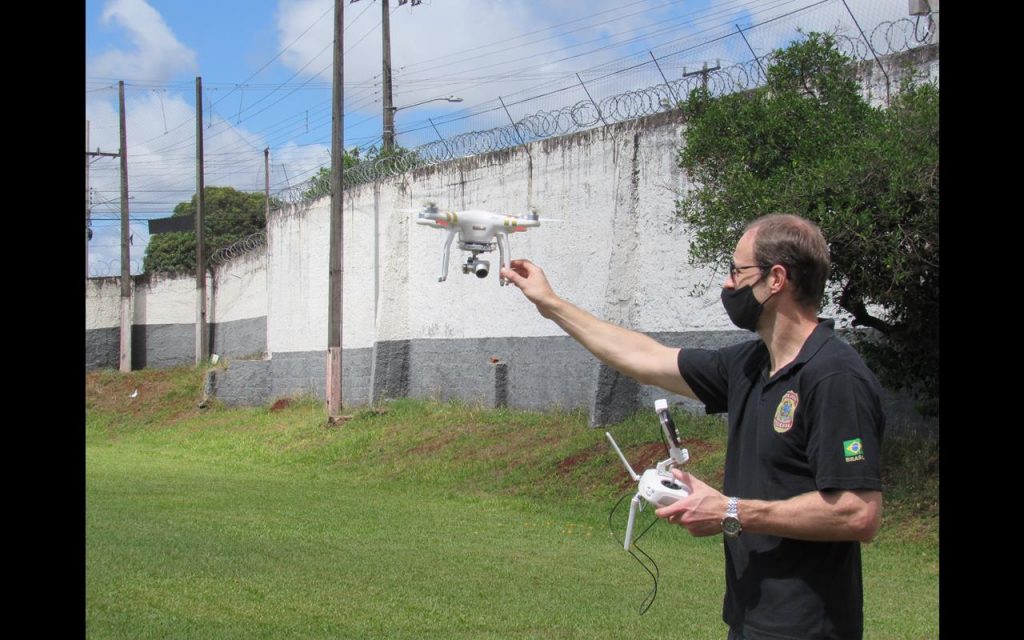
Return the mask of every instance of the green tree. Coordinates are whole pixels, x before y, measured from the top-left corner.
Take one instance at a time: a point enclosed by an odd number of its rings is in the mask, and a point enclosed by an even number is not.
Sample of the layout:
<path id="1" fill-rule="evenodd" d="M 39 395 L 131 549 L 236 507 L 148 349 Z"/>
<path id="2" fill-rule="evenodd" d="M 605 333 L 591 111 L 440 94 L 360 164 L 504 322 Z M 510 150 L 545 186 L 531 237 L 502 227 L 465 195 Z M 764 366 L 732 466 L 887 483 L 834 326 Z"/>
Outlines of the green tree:
<path id="1" fill-rule="evenodd" d="M 344 154 L 344 168 L 347 170 L 361 164 L 365 165 L 372 164 L 376 173 L 385 174 L 402 171 L 415 164 L 418 157 L 417 152 L 401 147 L 397 147 L 390 151 L 385 151 L 373 146 L 367 150 L 364 158 L 360 158 L 360 150 L 356 147 Z M 309 187 L 302 192 L 302 200 L 312 200 L 330 194 L 330 166 L 320 167 L 318 174 L 309 181 Z"/>
<path id="2" fill-rule="evenodd" d="M 690 258 L 693 264 L 718 265 L 727 260 L 746 223 L 764 213 L 793 212 L 819 223 L 830 244 L 832 263 L 829 299 L 852 315 L 854 326 L 870 327 L 881 333 L 859 332 L 854 341 L 885 384 L 915 392 L 925 414 L 938 410 L 939 360 L 939 157 L 938 88 L 931 84 L 904 84 L 887 108 L 874 108 L 863 99 L 852 61 L 838 52 L 832 36 L 814 33 L 774 54 L 764 88 L 715 98 L 700 88 L 691 93 L 684 105 L 688 117 L 685 144 L 678 161 L 696 187 L 678 202 L 678 213 L 693 231 Z"/>
<path id="3" fill-rule="evenodd" d="M 204 240 L 206 255 L 210 256 L 215 251 L 265 228 L 265 196 L 260 193 L 241 192 L 231 187 L 208 186 L 204 188 Z M 195 257 L 196 241 L 194 231 L 158 234 L 151 238 L 146 250 L 143 267 L 145 273 L 163 272 L 180 273 L 195 272 Z M 194 216 L 196 208 L 196 198 L 194 194 L 191 200 L 179 203 L 175 208 L 172 217 Z M 281 205 L 272 197 L 271 208 L 277 208 Z"/>
<path id="4" fill-rule="evenodd" d="M 317 174 L 309 180 L 309 186 L 303 191 L 301 196 L 303 200 L 313 200 L 330 194 L 330 184 L 331 166 L 324 166 L 319 168 Z M 359 163 L 359 159 L 360 153 L 359 149 L 354 147 L 351 151 L 346 151 L 343 156 L 343 164 L 345 169 L 349 169 Z"/>

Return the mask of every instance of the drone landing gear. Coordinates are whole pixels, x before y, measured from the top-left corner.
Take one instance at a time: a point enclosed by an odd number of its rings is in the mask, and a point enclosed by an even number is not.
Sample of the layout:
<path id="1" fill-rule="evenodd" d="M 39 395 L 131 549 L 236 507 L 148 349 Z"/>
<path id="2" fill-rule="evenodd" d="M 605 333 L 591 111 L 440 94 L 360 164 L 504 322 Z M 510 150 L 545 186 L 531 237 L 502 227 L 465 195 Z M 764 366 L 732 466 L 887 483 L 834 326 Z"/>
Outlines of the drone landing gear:
<path id="1" fill-rule="evenodd" d="M 448 233 L 444 246 L 442 257 L 442 271 L 438 281 L 443 282 L 446 280 L 447 276 L 449 262 L 450 250 L 451 245 L 457 233 L 456 229 L 451 229 Z"/>

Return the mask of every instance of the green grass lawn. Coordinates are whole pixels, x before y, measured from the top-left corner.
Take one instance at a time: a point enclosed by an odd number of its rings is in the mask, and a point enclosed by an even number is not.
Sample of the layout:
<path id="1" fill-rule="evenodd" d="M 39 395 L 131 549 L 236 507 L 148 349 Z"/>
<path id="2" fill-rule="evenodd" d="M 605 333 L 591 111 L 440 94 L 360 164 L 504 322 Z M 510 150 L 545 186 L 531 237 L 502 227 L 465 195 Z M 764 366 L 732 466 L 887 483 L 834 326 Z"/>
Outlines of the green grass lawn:
<path id="1" fill-rule="evenodd" d="M 694 539 L 680 528 L 658 523 L 640 543 L 661 568 L 657 599 L 643 617 L 637 610 L 653 585 L 650 577 L 608 532 L 608 510 L 631 484 L 600 431 L 588 428 L 583 413 L 534 413 L 405 400 L 388 404 L 384 412 L 363 411 L 341 426 L 325 428 L 322 404 L 302 400 L 275 412 L 265 408 L 197 410 L 200 373 L 181 371 L 89 374 L 87 386 L 86 465 L 86 625 L 89 638 L 369 638 L 725 638 L 720 613 L 724 581 L 721 537 Z M 938 555 L 933 512 L 920 508 L 923 492 L 906 485 L 877 542 L 864 546 L 866 638 L 938 638 Z M 676 419 L 693 460 L 691 471 L 717 483 L 725 434 L 716 420 L 679 415 Z M 611 429 L 637 469 L 665 455 L 654 413 L 642 414 Z M 623 507 L 613 525 L 621 538 L 625 515 Z"/>

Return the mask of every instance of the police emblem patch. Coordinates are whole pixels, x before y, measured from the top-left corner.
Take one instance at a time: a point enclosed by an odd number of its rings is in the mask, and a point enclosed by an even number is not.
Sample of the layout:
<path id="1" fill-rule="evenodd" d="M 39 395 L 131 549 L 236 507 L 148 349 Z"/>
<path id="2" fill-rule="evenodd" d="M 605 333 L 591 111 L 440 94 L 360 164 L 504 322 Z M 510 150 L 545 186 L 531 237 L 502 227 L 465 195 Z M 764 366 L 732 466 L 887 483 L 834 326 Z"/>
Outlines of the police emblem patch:
<path id="1" fill-rule="evenodd" d="M 796 411 L 799 401 L 799 396 L 795 391 L 791 390 L 785 394 L 777 407 L 774 418 L 773 423 L 774 430 L 779 433 L 786 433 L 793 425 Z"/>

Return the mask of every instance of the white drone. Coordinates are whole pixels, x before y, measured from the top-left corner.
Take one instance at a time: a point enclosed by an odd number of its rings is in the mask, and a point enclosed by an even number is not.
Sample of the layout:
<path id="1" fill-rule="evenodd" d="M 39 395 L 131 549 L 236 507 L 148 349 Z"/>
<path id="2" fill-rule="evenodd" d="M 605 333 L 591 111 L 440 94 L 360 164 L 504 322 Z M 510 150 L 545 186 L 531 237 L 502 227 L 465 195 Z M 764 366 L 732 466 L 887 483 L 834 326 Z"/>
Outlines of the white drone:
<path id="1" fill-rule="evenodd" d="M 519 217 L 480 210 L 454 211 L 441 211 L 434 202 L 427 202 L 421 210 L 411 210 L 417 213 L 415 222 L 419 224 L 448 230 L 448 235 L 444 245 L 441 274 L 438 281 L 443 282 L 447 277 L 451 244 L 457 235 L 459 239 L 458 248 L 471 254 L 462 268 L 462 273 L 473 273 L 479 278 L 486 278 L 490 269 L 490 261 L 479 259 L 479 254 L 491 251 L 497 246 L 499 250 L 500 267 L 510 267 L 510 251 L 508 235 L 517 232 L 523 232 L 532 227 L 538 227 L 542 220 L 534 209 Z M 504 278 L 499 278 L 499 285 L 504 286 L 508 281 Z"/>
<path id="2" fill-rule="evenodd" d="M 643 509 L 642 499 L 657 507 L 665 507 L 690 495 L 690 488 L 676 480 L 671 472 L 672 468 L 685 464 L 689 459 L 688 451 L 684 448 L 680 448 L 679 436 L 668 410 L 667 399 L 655 400 L 655 410 L 658 414 L 669 455 L 669 458 L 657 463 L 656 468 L 646 470 L 642 476 L 637 474 L 629 464 L 610 433 L 606 432 L 607 437 L 632 479 L 638 482 L 638 490 L 631 502 L 624 541 L 624 550 L 629 551 L 633 541 L 633 530 L 637 512 Z"/>

